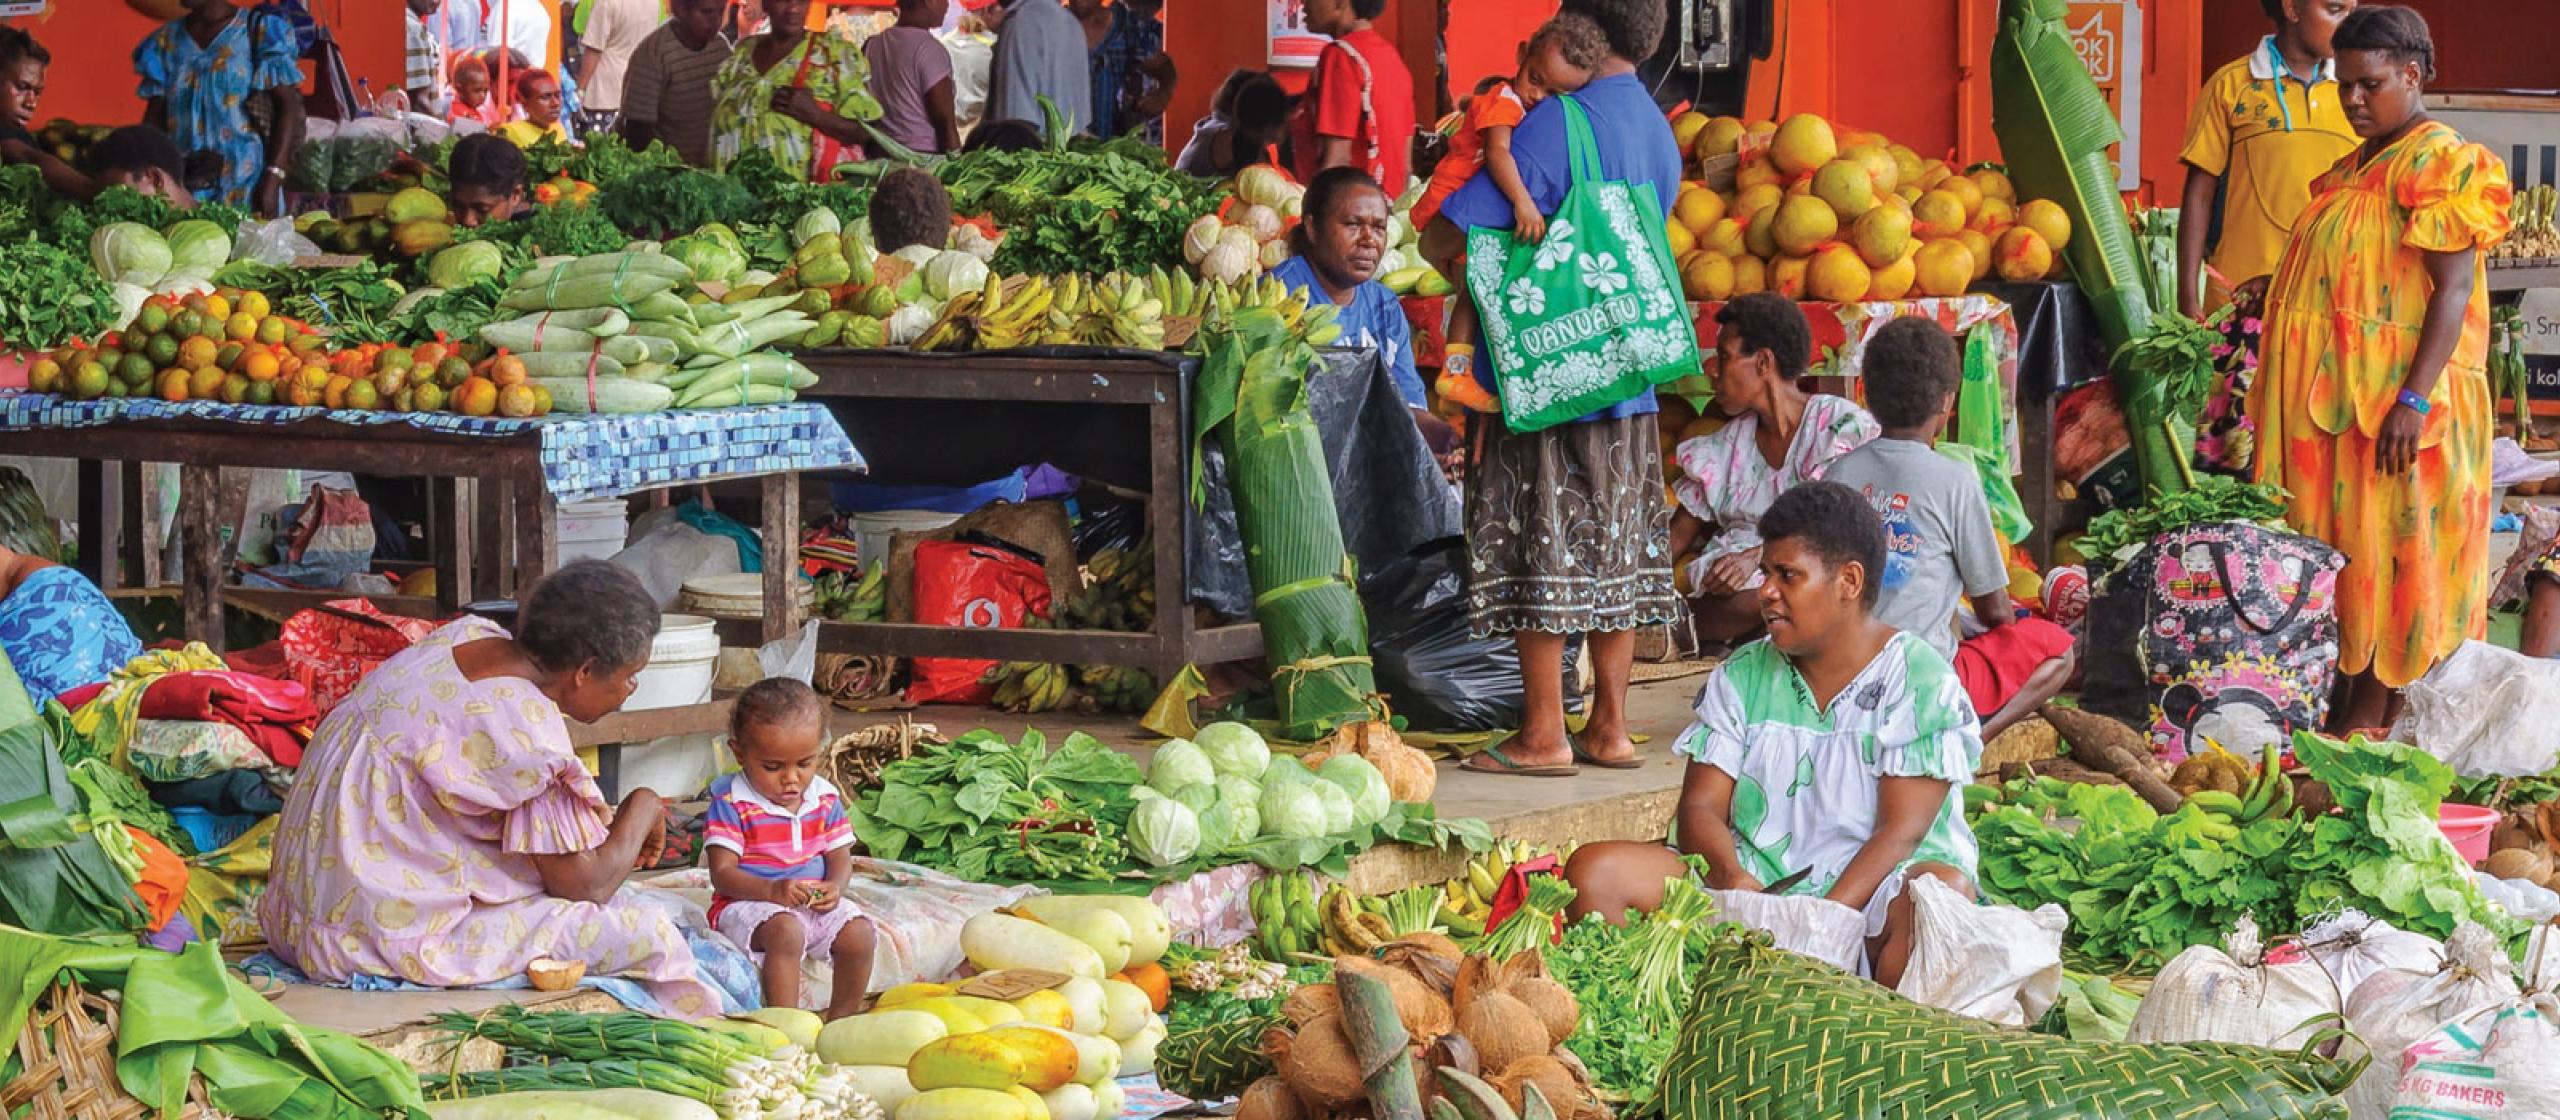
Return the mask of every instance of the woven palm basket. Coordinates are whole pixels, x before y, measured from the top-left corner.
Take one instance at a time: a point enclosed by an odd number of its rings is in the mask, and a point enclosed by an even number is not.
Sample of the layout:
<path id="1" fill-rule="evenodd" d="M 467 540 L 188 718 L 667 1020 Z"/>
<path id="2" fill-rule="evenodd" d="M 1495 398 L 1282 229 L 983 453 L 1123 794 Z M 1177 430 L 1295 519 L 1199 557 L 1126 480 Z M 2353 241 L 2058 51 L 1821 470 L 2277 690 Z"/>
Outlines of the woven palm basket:
<path id="1" fill-rule="evenodd" d="M 879 785 L 881 771 L 889 765 L 913 756 L 919 746 L 944 742 L 935 725 L 918 723 L 903 715 L 895 722 L 886 722 L 865 727 L 838 737 L 824 750 L 818 770 L 847 797 Z"/>
<path id="2" fill-rule="evenodd" d="M 1762 1120 L 1863 1117 L 1879 1120 L 2046 1120 L 2098 1116 L 2122 1120 L 2346 1120 L 2349 1112 L 2336 1096 L 2363 1068 L 2312 1055 L 2212 1043 L 2141 1045 L 2078 1042 L 1993 1025 L 1920 1005 L 1828 965 L 1771 947 L 1765 934 L 1731 931 L 1716 934 L 1700 956 L 1692 1005 L 1661 1077 L 1651 1114 L 1690 1120 Z"/>
<path id="3" fill-rule="evenodd" d="M 67 981 L 59 981 L 36 1004 L 18 1033 L 15 1052 L 23 1068 L 16 1078 L 0 1086 L 0 1115 L 32 1120 L 137 1120 L 153 1114 L 151 1109 L 123 1089 L 116 1077 L 115 1064 L 120 1018 L 117 1003 Z M 219 1120 L 223 1115 L 207 1105 L 201 1078 L 192 1081 L 181 1120 Z"/>

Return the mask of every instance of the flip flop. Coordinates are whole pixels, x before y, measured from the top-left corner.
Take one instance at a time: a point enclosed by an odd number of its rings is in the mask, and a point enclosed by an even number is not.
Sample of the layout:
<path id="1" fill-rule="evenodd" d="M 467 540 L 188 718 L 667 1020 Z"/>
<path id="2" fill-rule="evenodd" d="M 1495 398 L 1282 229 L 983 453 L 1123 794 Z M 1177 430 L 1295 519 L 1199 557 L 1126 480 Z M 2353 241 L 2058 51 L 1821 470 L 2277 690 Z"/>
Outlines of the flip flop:
<path id="1" fill-rule="evenodd" d="M 1572 754 L 1577 763 L 1611 770 L 1634 770 L 1643 768 L 1645 763 L 1641 757 L 1633 756 L 1620 759 L 1604 759 L 1587 752 L 1579 742 L 1575 741 L 1571 746 Z"/>
<path id="2" fill-rule="evenodd" d="M 1569 765 L 1525 766 L 1510 759 L 1504 752 L 1504 746 L 1495 746 L 1479 752 L 1460 764 L 1460 769 L 1485 774 L 1531 777 L 1570 777 L 1578 774 L 1576 767 Z M 1476 764 L 1477 759 L 1490 758 L 1498 766 L 1481 766 Z"/>

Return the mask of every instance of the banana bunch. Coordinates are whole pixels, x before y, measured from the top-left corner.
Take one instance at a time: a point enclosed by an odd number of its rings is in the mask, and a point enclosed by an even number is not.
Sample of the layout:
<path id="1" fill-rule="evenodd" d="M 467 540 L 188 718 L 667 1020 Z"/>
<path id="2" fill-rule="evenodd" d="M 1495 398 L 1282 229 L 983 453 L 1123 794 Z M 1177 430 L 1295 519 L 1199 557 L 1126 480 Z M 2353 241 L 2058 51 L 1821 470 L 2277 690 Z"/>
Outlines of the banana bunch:
<path id="1" fill-rule="evenodd" d="M 1149 631 L 1155 623 L 1155 571 L 1152 547 L 1143 539 L 1133 551 L 1113 546 L 1099 551 L 1084 565 L 1085 589 L 1065 605 L 1061 616 L 1068 628 L 1137 632 Z"/>
<path id="2" fill-rule="evenodd" d="M 879 621 L 885 615 L 886 595 L 886 563 L 873 563 L 868 572 L 857 581 L 832 573 L 819 577 L 814 583 L 816 614 L 835 621 L 854 623 Z"/>
<path id="3" fill-rule="evenodd" d="M 992 273 L 980 291 L 960 293 L 946 303 L 940 317 L 917 338 L 912 349 L 924 352 L 1011 349 L 1032 344 L 1062 293 L 1062 286 L 1046 277 L 1030 276 L 1003 277 Z"/>
<path id="4" fill-rule="evenodd" d="M 2293 809 L 2293 785 L 2283 772 L 2279 747 L 2271 743 L 2253 781 L 2244 792 L 2237 793 L 2216 789 L 2202 789 L 2186 794 L 2186 801 L 2173 816 L 2183 818 L 2177 825 L 2220 843 L 2237 837 L 2243 828 L 2262 819 L 2290 814 Z"/>
<path id="5" fill-rule="evenodd" d="M 1503 838 L 1490 850 L 1472 855 L 1466 864 L 1463 873 L 1442 884 L 1440 920 L 1454 937 L 1480 936 L 1489 921 L 1493 900 L 1512 867 L 1553 853 L 1561 860 L 1570 860 L 1574 847 L 1551 851 L 1517 839 Z"/>
<path id="6" fill-rule="evenodd" d="M 1212 285 L 1198 279 L 1187 268 L 1168 271 L 1160 265 L 1153 268 L 1143 279 L 1149 297 L 1161 303 L 1167 318 L 1187 317 L 1198 318 L 1208 310 Z"/>
<path id="7" fill-rule="evenodd" d="M 989 669 L 980 681 L 995 687 L 994 703 L 1003 710 L 1019 713 L 1040 713 L 1060 710 L 1074 703 L 1071 672 L 1066 666 L 1054 663 L 1006 662 Z"/>
<path id="8" fill-rule="evenodd" d="M 2541 184 L 2517 193 L 2514 197 L 2510 211 L 2511 229 L 2503 241 L 2492 249 L 2491 258 L 2499 260 L 2522 260 L 2560 256 L 2560 217 L 2560 190 L 2549 184 Z"/>
<path id="9" fill-rule="evenodd" d="M 1385 916 L 1385 900 L 1378 898 L 1359 898 L 1337 883 L 1329 886 L 1319 901 L 1321 924 L 1319 944 L 1327 956 L 1365 956 L 1399 936 Z"/>
<path id="10" fill-rule="evenodd" d="M 1294 872 L 1276 872 L 1256 881 L 1248 890 L 1248 907 L 1256 922 L 1258 943 L 1262 956 L 1285 963 L 1297 955 L 1321 952 L 1326 929 L 1309 876 Z"/>
<path id="11" fill-rule="evenodd" d="M 1293 288 L 1284 282 L 1266 275 L 1254 280 L 1214 288 L 1210 301 L 1210 317 L 1217 318 L 1260 312 L 1276 315 L 1287 329 L 1304 336 L 1310 344 L 1321 347 L 1339 340 L 1338 307 L 1329 300 L 1311 300 L 1305 290 Z"/>
<path id="12" fill-rule="evenodd" d="M 1082 667 L 1077 675 L 1085 697 L 1089 698 L 1099 711 L 1128 714 L 1145 712 L 1154 701 L 1157 691 L 1152 674 L 1136 667 L 1095 665 Z"/>
<path id="13" fill-rule="evenodd" d="M 1044 329 L 1036 333 L 1038 342 L 1045 344 L 1152 350 L 1163 350 L 1166 303 L 1152 295 L 1150 279 L 1116 272 L 1089 282 L 1080 277 L 1070 278 L 1065 290 L 1047 310 Z"/>

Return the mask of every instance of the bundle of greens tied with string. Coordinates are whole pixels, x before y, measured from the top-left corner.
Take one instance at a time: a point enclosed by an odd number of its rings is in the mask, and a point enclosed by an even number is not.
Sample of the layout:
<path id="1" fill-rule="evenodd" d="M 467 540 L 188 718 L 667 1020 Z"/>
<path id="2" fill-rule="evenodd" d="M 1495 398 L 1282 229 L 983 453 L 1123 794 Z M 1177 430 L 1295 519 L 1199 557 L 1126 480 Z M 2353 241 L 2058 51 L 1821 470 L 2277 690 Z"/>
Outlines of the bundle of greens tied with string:
<path id="1" fill-rule="evenodd" d="M 2123 556 L 2160 535 L 2196 525 L 2239 521 L 2280 527 L 2287 497 L 2281 488 L 2217 475 L 2196 475 L 2185 453 L 2170 457 L 2177 471 L 2176 487 L 2150 486 L 2141 505 L 2106 512 L 2092 520 L 2079 546 L 2095 576 L 2115 566 Z M 2127 417 L 2152 416 L 2159 430 L 2151 434 L 2180 448 L 2210 402 L 2220 377 L 2213 353 L 2222 340 L 2221 326 L 2236 310 L 2228 305 L 2201 322 L 2171 312 L 2155 318 L 2153 331 L 2120 347 L 2112 358 L 2117 377 L 2133 379 L 2143 400 L 2128 402 Z"/>
<path id="2" fill-rule="evenodd" d="M 776 1031 L 745 1026 L 735 1032 L 637 1013 L 538 1012 L 508 1005 L 481 1014 L 447 1012 L 434 1025 L 462 1040 L 483 1039 L 508 1049 L 512 1064 L 490 1071 L 421 1077 L 422 1088 L 429 1100 L 466 1098 L 518 1092 L 638 1089 L 671 1094 L 708 1104 L 726 1120 L 793 1120 L 818 1117 L 884 1120 L 879 1102 L 861 1092 L 845 1068 L 827 1065 Z"/>

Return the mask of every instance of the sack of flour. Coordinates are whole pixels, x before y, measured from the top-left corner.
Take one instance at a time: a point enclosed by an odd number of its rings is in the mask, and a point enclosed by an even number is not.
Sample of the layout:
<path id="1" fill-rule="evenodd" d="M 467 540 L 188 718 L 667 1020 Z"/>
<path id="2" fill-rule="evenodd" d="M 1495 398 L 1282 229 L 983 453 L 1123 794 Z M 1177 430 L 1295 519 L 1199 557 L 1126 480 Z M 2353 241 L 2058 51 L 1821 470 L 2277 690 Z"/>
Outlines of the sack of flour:
<path id="1" fill-rule="evenodd" d="M 2331 1019 L 2342 1010 L 2338 984 L 2326 968 L 2312 960 L 2270 965 L 2255 921 L 2243 916 L 2220 948 L 2196 945 L 2179 954 L 2161 972 L 2136 1011 L 2125 1040 L 2132 1043 L 2221 1042 L 2284 1049 L 2298 1048 L 2315 1034 L 2335 1024 Z"/>

